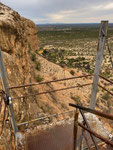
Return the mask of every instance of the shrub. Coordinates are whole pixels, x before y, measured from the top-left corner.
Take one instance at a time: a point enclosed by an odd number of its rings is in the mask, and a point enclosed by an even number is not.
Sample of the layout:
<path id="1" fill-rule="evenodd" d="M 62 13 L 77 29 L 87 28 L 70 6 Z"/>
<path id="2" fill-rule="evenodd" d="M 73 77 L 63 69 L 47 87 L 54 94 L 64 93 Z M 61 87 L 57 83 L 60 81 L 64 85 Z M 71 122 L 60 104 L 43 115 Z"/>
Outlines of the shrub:
<path id="1" fill-rule="evenodd" d="M 71 100 L 72 98 L 76 103 L 80 104 L 81 103 L 80 98 L 79 96 L 71 96 Z"/>
<path id="2" fill-rule="evenodd" d="M 104 93 L 104 95 L 102 97 L 103 99 L 108 100 L 110 97 L 109 93 Z"/>
<path id="3" fill-rule="evenodd" d="M 41 69 L 41 65 L 39 61 L 36 61 L 36 65 L 35 67 L 39 72 Z"/>
<path id="4" fill-rule="evenodd" d="M 38 74 L 35 78 L 37 82 L 39 82 L 43 81 L 43 77 L 42 77 Z"/>
<path id="5" fill-rule="evenodd" d="M 63 69 L 66 65 L 65 61 L 61 60 L 59 64 Z"/>
<path id="6" fill-rule="evenodd" d="M 29 42 L 28 45 L 28 50 L 29 48 L 28 52 L 30 53 L 32 49 L 31 50 L 31 46 Z"/>
<path id="7" fill-rule="evenodd" d="M 72 59 L 67 59 L 67 66 L 70 67 L 75 67 L 73 65 L 75 61 L 75 59 L 71 58 Z"/>
<path id="8" fill-rule="evenodd" d="M 36 50 L 35 53 L 38 54 L 38 50 Z"/>
<path id="9" fill-rule="evenodd" d="M 75 73 L 72 69 L 70 72 L 71 75 L 74 75 Z"/>
<path id="10" fill-rule="evenodd" d="M 36 54 L 32 53 L 31 55 L 31 59 L 32 61 L 36 61 Z"/>

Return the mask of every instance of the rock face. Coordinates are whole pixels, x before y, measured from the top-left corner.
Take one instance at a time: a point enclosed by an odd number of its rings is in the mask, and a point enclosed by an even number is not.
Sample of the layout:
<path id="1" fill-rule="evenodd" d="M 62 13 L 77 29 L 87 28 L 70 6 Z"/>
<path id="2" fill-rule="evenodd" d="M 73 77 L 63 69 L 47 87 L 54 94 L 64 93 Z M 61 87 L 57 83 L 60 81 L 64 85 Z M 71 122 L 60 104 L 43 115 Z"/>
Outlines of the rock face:
<path id="1" fill-rule="evenodd" d="M 4 51 L 11 55 L 15 60 L 20 72 L 21 72 L 24 77 L 23 82 L 26 82 L 28 78 L 29 68 L 28 55 L 28 51 L 29 47 L 34 50 L 36 50 L 38 49 L 37 28 L 35 24 L 31 21 L 20 16 L 17 12 L 6 6 L 0 3 L 0 35 L 1 33 L 0 40 L 0 45 L 2 49 L 2 51 Z"/>

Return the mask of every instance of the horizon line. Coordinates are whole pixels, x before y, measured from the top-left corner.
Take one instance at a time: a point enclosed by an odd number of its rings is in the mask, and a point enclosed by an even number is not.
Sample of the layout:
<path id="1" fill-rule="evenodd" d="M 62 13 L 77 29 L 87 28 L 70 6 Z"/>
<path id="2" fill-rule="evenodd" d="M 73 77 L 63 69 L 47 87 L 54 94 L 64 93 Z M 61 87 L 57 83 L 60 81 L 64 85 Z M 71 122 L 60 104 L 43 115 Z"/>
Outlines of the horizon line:
<path id="1" fill-rule="evenodd" d="M 90 23 L 35 23 L 36 25 L 45 24 L 100 24 L 102 22 L 96 22 L 92 23 L 88 22 Z M 113 22 L 109 22 L 109 24 L 113 24 Z"/>

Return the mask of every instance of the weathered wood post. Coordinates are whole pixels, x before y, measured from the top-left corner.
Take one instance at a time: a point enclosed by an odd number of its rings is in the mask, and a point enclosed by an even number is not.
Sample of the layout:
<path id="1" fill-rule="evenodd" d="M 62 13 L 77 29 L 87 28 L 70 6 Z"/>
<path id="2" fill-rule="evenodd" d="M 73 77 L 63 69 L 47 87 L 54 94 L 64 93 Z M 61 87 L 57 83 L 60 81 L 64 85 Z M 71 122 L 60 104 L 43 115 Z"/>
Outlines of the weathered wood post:
<path id="1" fill-rule="evenodd" d="M 79 114 L 77 110 L 76 111 L 74 115 L 74 122 L 73 135 L 73 150 L 76 150 L 77 138 L 78 124 L 78 114 Z"/>
<path id="2" fill-rule="evenodd" d="M 105 40 L 106 42 L 107 31 L 108 25 L 108 21 L 101 21 L 100 31 L 99 36 L 99 42 L 97 54 L 95 68 L 94 75 L 93 84 L 91 98 L 90 104 L 90 108 L 94 109 L 94 108 L 96 104 L 96 98 L 98 86 L 99 76 L 99 74 L 102 62 L 104 50 Z"/>

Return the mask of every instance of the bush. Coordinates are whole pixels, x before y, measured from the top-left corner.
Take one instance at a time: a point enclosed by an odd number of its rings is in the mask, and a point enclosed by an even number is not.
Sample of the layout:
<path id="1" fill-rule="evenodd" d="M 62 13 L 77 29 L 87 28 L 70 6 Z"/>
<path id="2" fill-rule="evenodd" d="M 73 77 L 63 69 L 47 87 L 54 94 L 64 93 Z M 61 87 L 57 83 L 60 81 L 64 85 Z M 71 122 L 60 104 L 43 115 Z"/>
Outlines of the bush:
<path id="1" fill-rule="evenodd" d="M 37 50 L 35 52 L 37 55 L 39 51 Z"/>
<path id="2" fill-rule="evenodd" d="M 109 93 L 105 93 L 102 97 L 103 99 L 108 100 L 110 97 Z"/>
<path id="3" fill-rule="evenodd" d="M 71 75 L 74 75 L 75 73 L 72 69 L 70 72 Z"/>
<path id="4" fill-rule="evenodd" d="M 31 49 L 32 51 L 30 43 L 28 43 L 28 50 L 29 48 L 28 52 L 31 53 Z"/>
<path id="5" fill-rule="evenodd" d="M 71 96 L 71 100 L 72 98 L 76 103 L 80 104 L 81 103 L 80 98 L 79 96 Z"/>
<path id="6" fill-rule="evenodd" d="M 41 69 L 41 65 L 39 61 L 36 61 L 36 65 L 35 67 L 39 72 Z"/>
<path id="7" fill-rule="evenodd" d="M 32 61 L 36 61 L 36 54 L 32 53 L 31 55 L 31 59 Z"/>
<path id="8" fill-rule="evenodd" d="M 43 77 L 42 77 L 38 74 L 35 79 L 36 79 L 37 82 L 39 82 L 43 81 Z"/>

